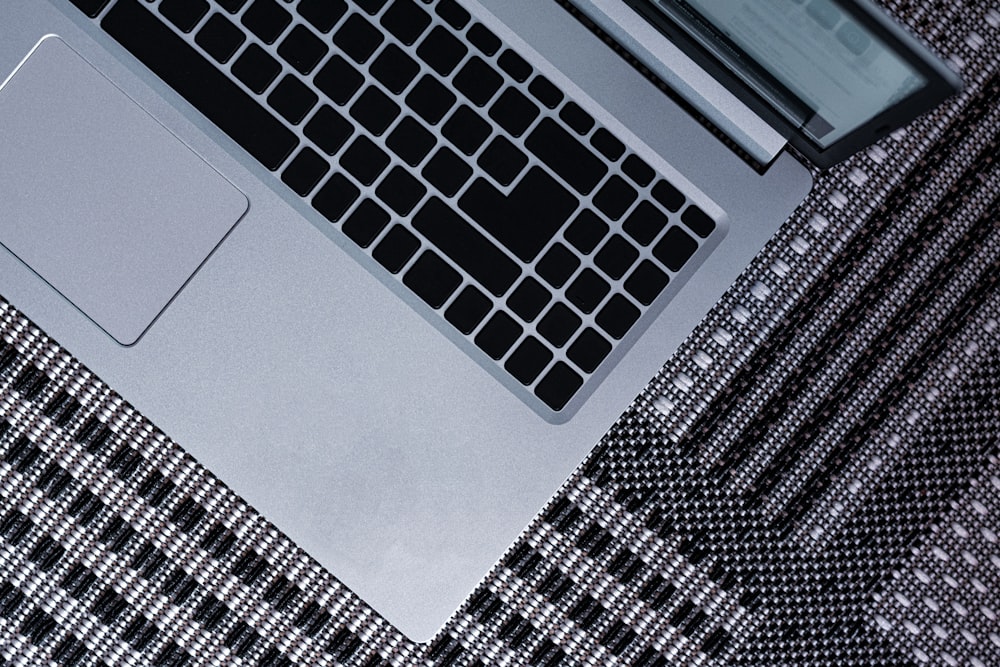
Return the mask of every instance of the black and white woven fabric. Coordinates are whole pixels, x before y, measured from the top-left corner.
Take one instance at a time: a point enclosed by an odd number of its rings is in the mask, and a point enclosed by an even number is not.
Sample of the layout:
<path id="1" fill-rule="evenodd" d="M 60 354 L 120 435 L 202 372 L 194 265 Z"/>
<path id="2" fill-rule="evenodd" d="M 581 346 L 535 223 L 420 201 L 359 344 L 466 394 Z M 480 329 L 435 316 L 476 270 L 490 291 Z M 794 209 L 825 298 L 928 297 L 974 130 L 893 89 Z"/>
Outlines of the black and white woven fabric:
<path id="1" fill-rule="evenodd" d="M 938 49 L 965 78 L 966 90 L 939 110 L 818 178 L 814 192 L 616 424 L 434 642 L 425 646 L 408 642 L 112 390 L 9 305 L 0 300 L 0 665 L 343 665 L 660 666 L 673 665 L 1000 665 L 1000 7 L 991 0 L 889 0 L 888 9 Z"/>

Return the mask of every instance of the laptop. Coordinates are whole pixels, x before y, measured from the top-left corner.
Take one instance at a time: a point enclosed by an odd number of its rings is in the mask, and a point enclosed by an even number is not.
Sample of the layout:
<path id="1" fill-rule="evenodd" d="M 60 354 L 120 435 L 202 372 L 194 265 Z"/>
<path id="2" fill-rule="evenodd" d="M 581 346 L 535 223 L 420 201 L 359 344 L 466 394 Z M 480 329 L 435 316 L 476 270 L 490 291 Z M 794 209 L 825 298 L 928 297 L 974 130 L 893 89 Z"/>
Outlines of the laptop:
<path id="1" fill-rule="evenodd" d="M 7 0 L 0 33 L 0 293 L 405 635 L 418 642 L 434 636 L 584 457 L 810 190 L 812 170 L 834 164 L 929 109 L 960 86 L 948 68 L 867 1 L 840 0 Z"/>

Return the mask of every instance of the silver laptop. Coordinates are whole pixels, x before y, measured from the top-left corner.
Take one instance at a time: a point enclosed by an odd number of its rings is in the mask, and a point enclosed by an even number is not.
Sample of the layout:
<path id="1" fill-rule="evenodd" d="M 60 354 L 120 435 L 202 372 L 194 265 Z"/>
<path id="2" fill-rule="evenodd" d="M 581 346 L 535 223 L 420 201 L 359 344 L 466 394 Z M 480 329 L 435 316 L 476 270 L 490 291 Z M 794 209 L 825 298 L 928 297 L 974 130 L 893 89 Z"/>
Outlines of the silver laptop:
<path id="1" fill-rule="evenodd" d="M 417 642 L 431 638 L 811 188 L 809 161 L 827 167 L 923 112 L 959 86 L 951 71 L 866 2 L 820 0 L 88 0 L 6 0 L 0 29 L 0 292 L 402 632 Z"/>

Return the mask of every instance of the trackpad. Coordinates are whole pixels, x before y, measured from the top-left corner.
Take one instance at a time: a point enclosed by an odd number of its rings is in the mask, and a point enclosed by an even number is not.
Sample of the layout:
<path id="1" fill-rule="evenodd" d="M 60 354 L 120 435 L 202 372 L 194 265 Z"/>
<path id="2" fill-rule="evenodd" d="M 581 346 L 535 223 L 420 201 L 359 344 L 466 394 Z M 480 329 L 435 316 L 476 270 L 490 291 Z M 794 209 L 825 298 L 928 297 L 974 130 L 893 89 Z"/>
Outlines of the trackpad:
<path id="1" fill-rule="evenodd" d="M 243 194 L 57 36 L 43 38 L 0 89 L 0 242 L 123 346 L 134 344 L 247 210 L 248 202 Z"/>

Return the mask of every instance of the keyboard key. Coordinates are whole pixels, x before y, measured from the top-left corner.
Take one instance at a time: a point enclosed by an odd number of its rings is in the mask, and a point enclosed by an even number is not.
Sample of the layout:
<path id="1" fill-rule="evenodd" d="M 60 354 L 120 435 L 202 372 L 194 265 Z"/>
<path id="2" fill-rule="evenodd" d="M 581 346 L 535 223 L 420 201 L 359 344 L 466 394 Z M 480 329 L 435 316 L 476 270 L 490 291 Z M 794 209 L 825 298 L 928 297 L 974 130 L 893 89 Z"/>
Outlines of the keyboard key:
<path id="1" fill-rule="evenodd" d="M 582 370 L 588 373 L 593 373 L 610 352 L 613 347 L 599 333 L 592 328 L 588 327 L 584 330 L 567 350 L 567 357 Z"/>
<path id="2" fill-rule="evenodd" d="M 322 33 L 328 33 L 347 10 L 347 3 L 343 0 L 300 0 L 296 8 L 300 15 Z"/>
<path id="3" fill-rule="evenodd" d="M 552 297 L 550 292 L 544 286 L 531 276 L 527 276 L 513 291 L 507 300 L 507 304 L 513 312 L 527 322 L 533 321 L 548 304 Z"/>
<path id="4" fill-rule="evenodd" d="M 246 4 L 247 0 L 215 0 L 220 6 L 231 14 L 235 14 Z"/>
<path id="5" fill-rule="evenodd" d="M 254 34 L 267 44 L 273 44 L 291 21 L 291 14 L 273 0 L 254 0 L 241 17 L 241 22 Z"/>
<path id="6" fill-rule="evenodd" d="M 681 214 L 681 222 L 701 238 L 707 238 L 715 228 L 715 222 L 698 207 L 692 204 Z"/>
<path id="7" fill-rule="evenodd" d="M 654 170 L 646 163 L 635 155 L 629 155 L 622 164 L 622 171 L 640 187 L 644 187 L 650 184 L 655 176 Z"/>
<path id="8" fill-rule="evenodd" d="M 666 286 L 669 281 L 669 276 L 649 260 L 643 260 L 626 280 L 624 286 L 626 291 L 644 305 L 650 305 Z"/>
<path id="9" fill-rule="evenodd" d="M 312 200 L 312 206 L 320 213 L 332 222 L 338 222 L 343 215 L 360 194 L 360 190 L 344 176 L 338 173 L 334 173 L 315 195 Z"/>
<path id="10" fill-rule="evenodd" d="M 641 312 L 621 294 L 614 294 L 595 317 L 595 322 L 605 331 L 616 339 L 621 339 L 638 319 Z"/>
<path id="11" fill-rule="evenodd" d="M 447 147 L 441 147 L 424 167 L 421 173 L 423 177 L 446 196 L 454 196 L 472 175 L 472 168 L 456 154 Z"/>
<path id="12" fill-rule="evenodd" d="M 376 189 L 376 195 L 394 211 L 401 216 L 407 215 L 426 193 L 426 187 L 401 167 L 396 166 L 389 172 Z"/>
<path id="13" fill-rule="evenodd" d="M 519 82 L 524 82 L 532 75 L 532 68 L 529 63 L 514 51 L 507 49 L 498 57 L 497 64 L 514 79 Z"/>
<path id="14" fill-rule="evenodd" d="M 388 224 L 390 217 L 379 205 L 370 199 L 365 199 L 358 206 L 347 218 L 342 225 L 342 232 L 362 248 L 367 248 Z"/>
<path id="15" fill-rule="evenodd" d="M 433 77 L 425 74 L 411 90 L 405 98 L 407 105 L 428 123 L 434 125 L 439 122 L 454 104 L 457 98 L 449 89 Z"/>
<path id="16" fill-rule="evenodd" d="M 461 275 L 435 253 L 426 249 L 418 258 L 404 276 L 403 281 L 412 291 L 434 309 L 440 308 L 451 295 L 461 284 L 462 280 Z"/>
<path id="17" fill-rule="evenodd" d="M 560 111 L 559 116 L 568 126 L 580 135 L 587 135 L 595 124 L 594 118 L 573 101 L 569 101 Z"/>
<path id="18" fill-rule="evenodd" d="M 314 76 L 314 84 L 334 102 L 339 105 L 345 105 L 362 85 L 365 79 L 363 75 L 343 58 L 335 54 Z"/>
<path id="19" fill-rule="evenodd" d="M 529 169 L 511 191 L 509 195 L 505 195 L 483 178 L 475 179 L 459 201 L 460 208 L 522 261 L 531 261 L 542 249 L 567 220 L 578 204 L 576 198 L 566 190 L 542 169 L 536 166 Z"/>
<path id="20" fill-rule="evenodd" d="M 567 299 L 585 313 L 593 312 L 610 290 L 610 284 L 589 267 L 583 269 L 580 273 L 566 289 L 566 295 Z"/>
<path id="21" fill-rule="evenodd" d="M 382 42 L 384 38 L 380 30 L 358 14 L 351 14 L 338 31 L 334 35 L 333 41 L 349 57 L 359 63 L 365 63 Z"/>
<path id="22" fill-rule="evenodd" d="M 474 340 L 477 345 L 492 358 L 498 360 L 507 352 L 524 330 L 518 323 L 505 313 L 498 311 L 490 318 L 476 336 Z"/>
<path id="23" fill-rule="evenodd" d="M 582 324 L 581 318 L 562 302 L 556 302 L 536 325 L 537 332 L 555 346 L 562 347 L 575 333 Z"/>
<path id="24" fill-rule="evenodd" d="M 485 317 L 492 307 L 492 301 L 472 285 L 467 285 L 445 311 L 445 319 L 464 334 L 469 335 Z"/>
<path id="25" fill-rule="evenodd" d="M 273 171 L 289 156 L 299 143 L 294 134 L 198 52 L 135 0 L 119 0 L 102 19 L 101 26 L 112 37 L 267 168 Z"/>
<path id="26" fill-rule="evenodd" d="M 536 272 L 551 285 L 556 288 L 562 287 L 580 264 L 580 261 L 574 253 L 557 241 L 541 258 L 536 265 Z"/>
<path id="27" fill-rule="evenodd" d="M 539 114 L 539 109 L 533 102 L 517 89 L 513 88 L 507 88 L 494 103 L 489 110 L 489 116 L 516 138 L 521 136 Z"/>
<path id="28" fill-rule="evenodd" d="M 256 93 L 261 93 L 265 90 L 281 71 L 281 65 L 256 44 L 250 44 L 233 64 L 232 69 L 233 74 L 251 90 Z"/>
<path id="29" fill-rule="evenodd" d="M 341 156 L 340 163 L 347 171 L 365 185 L 371 185 L 388 165 L 390 161 L 389 156 L 364 135 L 357 137 Z"/>
<path id="30" fill-rule="evenodd" d="M 419 164 L 435 145 L 436 141 L 433 135 L 424 128 L 421 124 L 411 117 L 407 116 L 403 118 L 390 133 L 386 140 L 387 147 L 407 163 L 412 166 Z"/>
<path id="31" fill-rule="evenodd" d="M 672 185 L 664 180 L 659 180 L 653 187 L 651 191 L 652 196 L 670 212 L 677 212 L 683 204 L 685 200 L 684 195 Z"/>
<path id="32" fill-rule="evenodd" d="M 409 84 L 420 70 L 419 64 L 394 44 L 390 43 L 376 58 L 370 67 L 370 72 L 393 93 L 401 93 Z"/>
<path id="33" fill-rule="evenodd" d="M 552 352 L 543 344 L 532 336 L 528 336 L 517 347 L 504 364 L 504 368 L 517 380 L 526 386 L 530 385 L 538 376 L 551 360 L 553 356 Z"/>
<path id="34" fill-rule="evenodd" d="M 557 107 L 563 98 L 562 92 L 544 76 L 538 74 L 529 85 L 529 92 L 545 106 L 551 109 Z"/>
<path id="35" fill-rule="evenodd" d="M 96 18 L 110 0 L 69 0 L 74 5 L 90 18 Z"/>
<path id="36" fill-rule="evenodd" d="M 471 19 L 471 15 L 454 0 L 440 0 L 435 8 L 435 12 L 452 27 L 457 30 L 463 29 Z"/>
<path id="37" fill-rule="evenodd" d="M 350 108 L 349 114 L 372 134 L 379 136 L 384 132 L 400 113 L 400 107 L 389 97 L 379 89 L 374 86 L 368 86 Z"/>
<path id="38" fill-rule="evenodd" d="M 492 98 L 503 82 L 503 77 L 476 55 L 464 64 L 453 79 L 454 86 L 477 106 L 482 107 Z"/>
<path id="39" fill-rule="evenodd" d="M 308 29 L 302 25 L 296 25 L 284 39 L 278 48 L 278 52 L 281 57 L 300 73 L 307 74 L 311 72 L 328 52 L 328 47 Z"/>
<path id="40" fill-rule="evenodd" d="M 244 33 L 221 14 L 217 13 L 212 15 L 195 36 L 195 42 L 200 46 L 212 57 L 220 63 L 228 62 L 245 40 Z"/>
<path id="41" fill-rule="evenodd" d="M 697 242 L 677 226 L 671 226 L 653 249 L 653 255 L 672 271 L 677 273 L 697 249 Z"/>
<path id="42" fill-rule="evenodd" d="M 394 0 L 382 16 L 380 22 L 386 29 L 406 45 L 412 45 L 424 31 L 431 22 L 431 17 L 411 0 Z"/>
<path id="43" fill-rule="evenodd" d="M 637 198 L 637 191 L 618 175 L 612 175 L 596 194 L 593 200 L 596 207 L 614 220 L 618 220 L 628 209 Z"/>
<path id="44" fill-rule="evenodd" d="M 208 11 L 209 7 L 207 0 L 163 0 L 159 6 L 160 13 L 181 30 L 186 33 L 191 31 Z"/>
<path id="45" fill-rule="evenodd" d="M 635 262 L 640 252 L 620 235 L 614 234 L 594 257 L 594 263 L 610 277 L 616 280 L 621 278 Z"/>
<path id="46" fill-rule="evenodd" d="M 504 136 L 498 135 L 490 143 L 478 158 L 477 162 L 485 171 L 502 185 L 510 185 L 517 177 L 528 163 L 528 157 Z"/>
<path id="47" fill-rule="evenodd" d="M 440 75 L 447 76 L 451 73 L 468 51 L 467 47 L 450 32 L 441 26 L 436 26 L 427 36 L 417 49 L 417 55 Z"/>
<path id="48" fill-rule="evenodd" d="M 467 155 L 473 155 L 491 133 L 491 125 L 481 117 L 467 105 L 461 105 L 442 126 L 442 134 L 460 150 Z"/>
<path id="49" fill-rule="evenodd" d="M 335 154 L 351 136 L 354 131 L 354 126 L 329 105 L 323 105 L 304 127 L 304 134 L 322 150 L 329 155 Z"/>
<path id="50" fill-rule="evenodd" d="M 562 361 L 555 363 L 536 386 L 534 392 L 545 404 L 555 411 L 561 410 L 582 384 L 582 377 Z"/>
<path id="51" fill-rule="evenodd" d="M 399 272 L 420 247 L 419 239 L 402 225 L 396 223 L 375 247 L 372 253 L 373 258 L 394 275 Z"/>
<path id="52" fill-rule="evenodd" d="M 623 224 L 623 230 L 630 236 L 643 246 L 648 246 L 666 226 L 668 222 L 667 217 L 658 210 L 654 205 L 647 201 L 641 201 L 628 216 Z"/>
<path id="53" fill-rule="evenodd" d="M 377 14 L 386 3 L 388 0 L 354 0 L 359 7 L 366 12 L 371 15 Z"/>
<path id="54" fill-rule="evenodd" d="M 294 192 L 304 197 L 310 192 L 329 170 L 329 164 L 316 151 L 306 146 L 299 153 L 288 165 L 282 174 L 281 178 Z"/>
<path id="55" fill-rule="evenodd" d="M 606 163 L 587 148 L 554 121 L 546 117 L 541 120 L 528 136 L 525 145 L 531 152 L 581 194 L 589 194 L 608 171 Z"/>
<path id="56" fill-rule="evenodd" d="M 267 98 L 269 105 L 294 126 L 301 122 L 318 101 L 318 97 L 313 91 L 291 74 L 284 77 L 275 87 Z"/>
<path id="57" fill-rule="evenodd" d="M 569 243 L 582 253 L 588 254 L 594 250 L 600 242 L 607 234 L 609 230 L 608 224 L 588 209 L 584 209 L 574 220 L 564 232 L 564 236 Z"/>
<path id="58" fill-rule="evenodd" d="M 481 24 L 477 23 L 472 26 L 467 33 L 469 41 L 487 55 L 492 56 L 499 50 L 502 44 L 501 40 L 487 28 Z"/>
<path id="59" fill-rule="evenodd" d="M 483 235 L 440 199 L 432 196 L 413 216 L 413 227 L 490 292 L 498 296 L 503 295 L 521 274 L 521 268 Z"/>
<path id="60" fill-rule="evenodd" d="M 617 161 L 625 152 L 625 145 L 604 128 L 599 128 L 591 138 L 591 145 L 595 147 L 599 152 L 612 161 Z"/>

